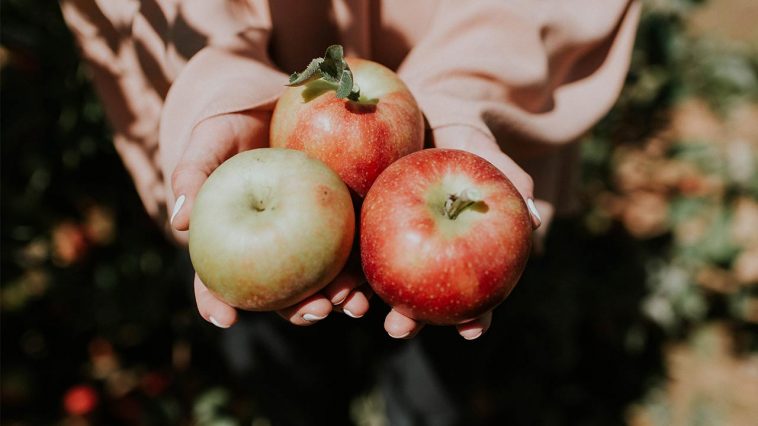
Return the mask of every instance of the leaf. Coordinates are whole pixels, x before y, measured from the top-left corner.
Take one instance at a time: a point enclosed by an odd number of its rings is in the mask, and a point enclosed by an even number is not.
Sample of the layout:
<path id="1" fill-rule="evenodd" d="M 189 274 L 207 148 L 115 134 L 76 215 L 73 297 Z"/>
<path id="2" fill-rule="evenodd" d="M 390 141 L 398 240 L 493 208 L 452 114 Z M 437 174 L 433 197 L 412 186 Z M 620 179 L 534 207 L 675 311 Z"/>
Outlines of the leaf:
<path id="1" fill-rule="evenodd" d="M 314 58 L 309 64 L 303 72 L 299 73 L 295 72 L 289 78 L 289 82 L 288 86 L 299 86 L 322 77 L 322 74 L 320 66 L 324 59 L 322 58 Z"/>
<path id="2" fill-rule="evenodd" d="M 302 73 L 294 73 L 290 76 L 288 86 L 299 86 L 315 80 L 320 79 L 333 84 L 337 86 L 336 94 L 339 99 L 347 98 L 353 101 L 358 101 L 360 97 L 360 92 L 358 86 L 354 84 L 353 75 L 344 57 L 344 48 L 340 45 L 331 45 L 327 49 L 323 58 L 319 58 L 313 59 Z"/>
<path id="3" fill-rule="evenodd" d="M 334 63 L 327 61 L 325 61 L 320 64 L 321 77 L 325 80 L 329 82 L 337 84 L 341 80 L 342 71 L 339 71 Z"/>
<path id="4" fill-rule="evenodd" d="M 341 77 L 338 88 L 336 92 L 336 97 L 340 99 L 346 98 L 352 93 L 353 85 L 353 81 L 352 72 L 348 69 L 343 71 Z"/>
<path id="5" fill-rule="evenodd" d="M 324 59 L 334 61 L 335 63 L 342 62 L 344 63 L 344 51 L 341 45 L 335 44 L 337 45 L 332 45 L 328 47 L 325 54 Z"/>
<path id="6" fill-rule="evenodd" d="M 320 65 L 320 69 L 322 74 L 322 78 L 335 84 L 340 82 L 344 72 L 348 67 L 344 59 L 344 54 L 342 46 L 338 45 L 333 45 L 328 47 L 324 56 L 323 61 Z"/>
<path id="7" fill-rule="evenodd" d="M 332 45 L 328 47 L 324 56 L 324 66 L 322 70 L 327 67 L 329 76 L 334 78 L 335 82 L 340 80 L 343 73 L 346 69 L 349 69 L 344 57 L 344 51 L 342 45 Z"/>

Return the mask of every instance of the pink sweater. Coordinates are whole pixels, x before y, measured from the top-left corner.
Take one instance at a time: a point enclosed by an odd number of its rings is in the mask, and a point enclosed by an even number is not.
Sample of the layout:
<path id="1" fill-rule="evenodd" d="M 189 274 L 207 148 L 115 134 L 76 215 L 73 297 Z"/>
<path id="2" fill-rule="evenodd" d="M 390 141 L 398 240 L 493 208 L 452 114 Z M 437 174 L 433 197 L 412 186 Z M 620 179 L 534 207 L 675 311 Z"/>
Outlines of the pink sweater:
<path id="1" fill-rule="evenodd" d="M 533 0 L 374 0 L 275 0 L 62 0 L 63 14 L 80 45 L 114 131 L 115 146 L 132 176 L 148 214 L 167 226 L 168 211 L 175 201 L 168 181 L 193 128 L 204 119 L 219 114 L 249 110 L 271 111 L 291 72 L 301 70 L 311 58 L 321 56 L 328 44 L 341 43 L 349 55 L 372 59 L 397 70 L 414 94 L 433 129 L 456 125 L 473 127 L 493 139 L 535 179 L 535 196 L 555 206 L 559 212 L 570 208 L 577 167 L 576 144 L 572 144 L 608 111 L 617 98 L 627 71 L 640 9 L 638 1 L 616 0 L 537 1 Z"/>

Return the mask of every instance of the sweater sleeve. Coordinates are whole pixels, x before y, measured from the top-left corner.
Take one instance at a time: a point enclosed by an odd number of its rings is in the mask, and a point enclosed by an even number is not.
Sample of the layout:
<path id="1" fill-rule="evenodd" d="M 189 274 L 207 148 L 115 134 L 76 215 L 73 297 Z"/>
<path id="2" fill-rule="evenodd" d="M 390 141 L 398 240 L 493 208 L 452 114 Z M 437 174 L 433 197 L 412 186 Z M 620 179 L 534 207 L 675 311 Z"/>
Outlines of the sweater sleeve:
<path id="1" fill-rule="evenodd" d="M 608 111 L 618 96 L 628 69 L 640 8 L 637 1 L 618 0 L 600 1 L 584 0 L 548 2 L 487 0 L 472 2 L 446 0 L 439 7 L 429 31 L 407 56 L 399 70 L 420 104 L 432 129 L 448 126 L 471 126 L 496 139 L 505 152 L 517 157 L 550 150 L 578 138 Z"/>
<path id="2" fill-rule="evenodd" d="M 134 181 L 136 189 L 148 214 L 161 223 L 165 214 L 165 204 L 162 177 L 156 164 L 158 155 L 158 120 L 163 101 L 161 93 L 165 79 L 162 74 L 156 73 L 151 76 L 145 73 L 141 65 L 141 44 L 135 39 L 133 30 L 142 15 L 140 2 L 136 0 L 117 2 L 90 0 L 62 0 L 60 4 L 63 17 L 78 46 L 82 60 L 85 62 L 95 90 L 99 95 L 105 114 L 112 129 L 114 145 L 124 164 Z M 163 11 L 156 10 L 162 15 Z"/>
<path id="3" fill-rule="evenodd" d="M 227 3 L 222 0 L 198 0 L 183 3 L 178 15 L 196 32 L 208 35 L 205 45 L 184 65 L 174 81 L 167 95 L 161 116 L 159 137 L 161 157 L 160 166 L 164 176 L 170 177 L 177 164 L 194 128 L 205 119 L 222 114 L 245 111 L 271 112 L 287 80 L 287 76 L 273 65 L 267 54 L 267 46 L 271 31 L 271 25 L 266 1 L 237 2 L 237 9 L 229 9 L 234 2 Z M 173 194 L 169 187 L 170 178 L 165 180 L 168 206 L 173 205 Z"/>
<path id="4" fill-rule="evenodd" d="M 223 113 L 255 109 L 270 110 L 287 77 L 271 65 L 266 52 L 271 26 L 268 2 L 264 0 L 150 0 L 126 0 L 119 2 L 107 0 L 61 0 L 62 14 L 79 47 L 112 128 L 115 147 L 132 177 L 147 213 L 169 233 L 167 209 L 175 201 L 167 183 L 193 128 L 206 118 Z"/>

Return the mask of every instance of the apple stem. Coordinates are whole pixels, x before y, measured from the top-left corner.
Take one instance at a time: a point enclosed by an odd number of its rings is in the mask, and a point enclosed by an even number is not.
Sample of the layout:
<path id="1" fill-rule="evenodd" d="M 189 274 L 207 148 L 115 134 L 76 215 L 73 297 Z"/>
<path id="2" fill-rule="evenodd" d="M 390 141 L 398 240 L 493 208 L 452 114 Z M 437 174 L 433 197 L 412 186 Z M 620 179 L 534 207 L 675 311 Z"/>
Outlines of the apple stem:
<path id="1" fill-rule="evenodd" d="M 444 208 L 444 212 L 447 217 L 454 221 L 463 210 L 472 205 L 483 200 L 482 195 L 479 191 L 473 188 L 467 188 L 456 194 L 450 194 L 445 202 Z"/>

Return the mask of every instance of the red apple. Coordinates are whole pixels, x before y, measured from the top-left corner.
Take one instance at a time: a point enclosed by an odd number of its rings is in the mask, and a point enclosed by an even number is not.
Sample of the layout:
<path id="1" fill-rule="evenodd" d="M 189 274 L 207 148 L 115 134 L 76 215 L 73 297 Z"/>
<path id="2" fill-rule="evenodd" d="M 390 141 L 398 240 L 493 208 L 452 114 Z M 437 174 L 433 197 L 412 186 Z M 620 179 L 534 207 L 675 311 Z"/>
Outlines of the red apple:
<path id="1" fill-rule="evenodd" d="M 361 211 L 360 242 L 362 265 L 369 284 L 382 299 L 401 313 L 416 320 L 439 325 L 457 324 L 476 318 L 501 303 L 513 288 L 520 277 L 530 253 L 532 225 L 526 205 L 517 190 L 502 172 L 483 158 L 464 151 L 443 149 L 428 149 L 407 156 L 395 162 L 380 175 L 365 198 Z"/>
<path id="2" fill-rule="evenodd" d="M 240 153 L 221 164 L 208 178 L 197 195 L 190 218 L 189 247 L 192 263 L 199 277 L 212 293 L 229 305 L 247 310 L 264 311 L 278 310 L 292 305 L 320 290 L 335 278 L 346 262 L 352 246 L 355 229 L 355 216 L 349 191 L 333 170 L 320 161 L 294 150 L 263 148 Z"/>
<path id="3" fill-rule="evenodd" d="M 392 163 L 403 156 L 423 148 L 424 128 L 422 114 L 410 91 L 394 72 L 378 63 L 359 59 L 349 59 L 345 62 L 341 57 L 341 46 L 331 46 L 339 49 L 336 65 L 342 65 L 347 72 L 352 72 L 349 77 L 356 84 L 353 101 L 349 97 L 339 98 L 337 83 L 321 79 L 306 80 L 301 86 L 287 88 L 278 101 L 273 114 L 270 133 L 270 146 L 301 150 L 329 165 L 355 193 L 363 197 L 381 172 Z M 334 74 L 331 79 L 340 81 L 340 74 Z M 325 59 L 329 60 L 329 49 Z"/>

